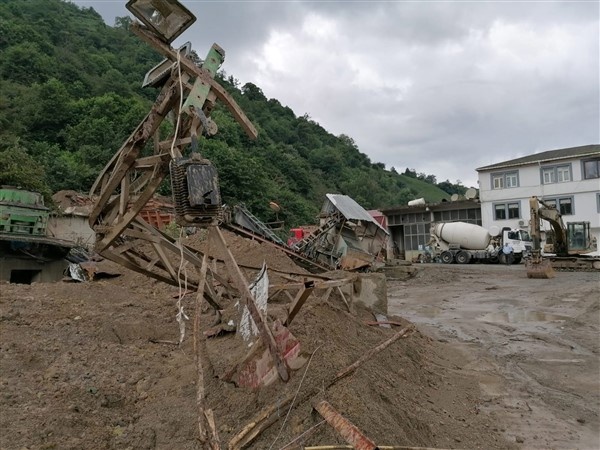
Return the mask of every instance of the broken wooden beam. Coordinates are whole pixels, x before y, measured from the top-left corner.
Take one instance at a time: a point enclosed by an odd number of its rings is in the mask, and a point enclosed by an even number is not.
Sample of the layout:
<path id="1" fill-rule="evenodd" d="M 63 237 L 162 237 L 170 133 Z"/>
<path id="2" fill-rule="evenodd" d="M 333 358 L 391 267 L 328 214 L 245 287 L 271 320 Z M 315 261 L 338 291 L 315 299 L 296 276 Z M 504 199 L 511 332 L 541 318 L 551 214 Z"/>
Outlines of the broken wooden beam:
<path id="1" fill-rule="evenodd" d="M 257 307 L 252 294 L 249 289 L 248 284 L 227 244 L 223 235 L 218 226 L 212 226 L 209 230 L 209 242 L 214 242 L 221 250 L 225 257 L 225 264 L 241 295 L 243 302 L 247 308 L 258 330 L 263 341 L 270 353 L 280 378 L 284 381 L 289 381 L 289 370 L 281 353 L 278 348 L 272 333 Z"/>
<path id="2" fill-rule="evenodd" d="M 312 292 L 313 292 L 315 283 L 312 281 L 307 281 L 302 288 L 298 293 L 289 309 L 288 315 L 284 323 L 286 326 L 290 324 Z"/>
<path id="3" fill-rule="evenodd" d="M 367 352 L 362 356 L 354 363 L 349 366 L 337 374 L 331 384 L 336 382 L 350 374 L 366 361 L 374 355 L 378 353 L 399 339 L 405 336 L 410 332 L 415 329 L 412 327 L 406 327 L 395 334 L 390 338 Z"/>
<path id="4" fill-rule="evenodd" d="M 326 401 L 322 400 L 313 404 L 314 409 L 318 412 L 337 433 L 356 450 L 378 450 L 377 445 L 363 433 L 351 422 L 340 414 Z"/>
<path id="5" fill-rule="evenodd" d="M 201 309 L 204 296 L 208 264 L 208 258 L 204 253 L 200 270 L 200 275 L 195 305 L 194 328 L 194 350 L 197 373 L 196 385 L 197 389 L 196 399 L 198 428 L 201 442 L 206 445 L 212 450 L 220 450 L 221 447 L 212 409 L 205 408 L 204 361 L 208 361 L 204 346 L 205 342 L 201 339 L 200 324 Z"/>
<path id="6" fill-rule="evenodd" d="M 295 405 L 301 404 L 322 391 L 321 385 L 313 387 L 301 395 L 297 396 L 293 391 L 283 398 L 279 398 L 273 403 L 265 408 L 260 412 L 231 439 L 228 446 L 228 450 L 240 450 L 251 444 L 256 437 L 282 417 L 274 413 L 275 411 L 282 410 L 288 407 L 293 401 Z M 400 338 L 408 335 L 409 332 L 413 331 L 413 327 L 408 327 L 401 330 L 390 338 L 371 350 L 345 369 L 341 371 L 324 386 L 326 390 L 343 378 L 349 375 L 368 359 L 384 349 Z"/>

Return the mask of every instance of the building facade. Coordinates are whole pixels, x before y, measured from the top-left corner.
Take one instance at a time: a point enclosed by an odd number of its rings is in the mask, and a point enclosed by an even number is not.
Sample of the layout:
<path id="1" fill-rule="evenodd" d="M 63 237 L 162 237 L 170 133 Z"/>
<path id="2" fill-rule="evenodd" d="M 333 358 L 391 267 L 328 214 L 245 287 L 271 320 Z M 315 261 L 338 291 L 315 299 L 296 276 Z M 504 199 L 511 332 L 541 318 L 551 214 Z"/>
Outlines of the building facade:
<path id="1" fill-rule="evenodd" d="M 479 187 L 481 207 L 482 225 L 488 229 L 492 226 L 529 229 L 530 214 L 529 207 L 529 198 L 534 195 L 560 210 L 565 226 L 570 222 L 590 222 L 590 235 L 600 241 L 600 145 L 585 146 L 553 150 L 535 154 L 478 168 Z M 551 228 L 546 221 L 542 221 L 542 229 L 547 232 Z"/>
<path id="2" fill-rule="evenodd" d="M 390 237 L 387 254 L 389 258 L 404 259 L 410 261 L 415 259 L 424 252 L 426 246 L 431 239 L 430 234 L 431 224 L 435 222 L 454 222 L 458 221 L 482 225 L 482 221 L 480 205 L 476 199 L 470 200 L 461 200 L 449 202 L 445 201 L 433 204 L 421 204 L 410 206 L 405 205 L 381 210 L 386 217 Z"/>

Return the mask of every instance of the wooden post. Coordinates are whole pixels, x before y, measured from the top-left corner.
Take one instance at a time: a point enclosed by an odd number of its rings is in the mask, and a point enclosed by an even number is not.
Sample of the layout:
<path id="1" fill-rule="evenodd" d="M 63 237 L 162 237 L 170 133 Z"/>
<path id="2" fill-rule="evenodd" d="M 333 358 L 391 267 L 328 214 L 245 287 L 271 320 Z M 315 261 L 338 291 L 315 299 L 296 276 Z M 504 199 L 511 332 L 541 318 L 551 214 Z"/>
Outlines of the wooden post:
<path id="1" fill-rule="evenodd" d="M 260 334 L 274 361 L 280 378 L 284 381 L 288 381 L 289 377 L 289 370 L 286 365 L 283 357 L 278 349 L 274 338 L 270 330 L 257 307 L 244 276 L 238 266 L 233 255 L 227 245 L 221 231 L 218 226 L 211 226 L 209 229 L 209 242 L 213 242 L 222 249 L 225 259 L 225 264 L 241 295 L 243 302 L 248 309 L 252 318 L 258 329 Z"/>
<path id="2" fill-rule="evenodd" d="M 205 409 L 205 397 L 204 374 L 203 361 L 207 359 L 204 353 L 204 344 L 201 340 L 200 323 L 201 308 L 204 297 L 204 291 L 208 262 L 207 254 L 204 254 L 200 271 L 200 276 L 195 304 L 194 329 L 194 352 L 197 371 L 196 387 L 197 389 L 196 401 L 197 411 L 197 418 L 200 440 L 204 444 L 208 443 L 212 450 L 220 450 L 220 444 L 215 424 L 213 412 L 211 409 Z"/>
<path id="3" fill-rule="evenodd" d="M 314 281 L 307 281 L 298 293 L 291 306 L 290 305 L 288 316 L 285 321 L 284 325 L 289 325 L 292 321 L 314 289 Z"/>
<path id="4" fill-rule="evenodd" d="M 328 402 L 323 400 L 313 405 L 313 406 L 328 423 L 331 426 L 335 429 L 338 434 L 356 450 L 378 450 L 377 445 L 365 435 L 352 423 L 337 412 Z"/>

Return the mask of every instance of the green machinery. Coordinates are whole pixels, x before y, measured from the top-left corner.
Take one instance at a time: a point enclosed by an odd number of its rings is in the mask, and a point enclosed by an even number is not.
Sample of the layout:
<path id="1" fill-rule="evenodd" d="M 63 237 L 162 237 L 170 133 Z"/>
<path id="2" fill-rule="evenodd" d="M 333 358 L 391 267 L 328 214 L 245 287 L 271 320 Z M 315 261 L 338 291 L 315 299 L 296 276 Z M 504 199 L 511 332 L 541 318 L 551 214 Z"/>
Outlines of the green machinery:
<path id="1" fill-rule="evenodd" d="M 74 245 L 73 243 L 54 238 L 47 235 L 48 222 L 50 215 L 50 209 L 44 205 L 43 195 L 35 192 L 3 185 L 0 189 L 0 258 L 8 258 L 31 259 L 41 262 L 63 259 Z"/>
<path id="2" fill-rule="evenodd" d="M 38 193 L 11 187 L 3 186 L 0 189 L 0 234 L 15 235 L 38 236 L 46 236 L 46 232 L 49 215 L 49 209 L 44 204 L 43 196 Z"/>

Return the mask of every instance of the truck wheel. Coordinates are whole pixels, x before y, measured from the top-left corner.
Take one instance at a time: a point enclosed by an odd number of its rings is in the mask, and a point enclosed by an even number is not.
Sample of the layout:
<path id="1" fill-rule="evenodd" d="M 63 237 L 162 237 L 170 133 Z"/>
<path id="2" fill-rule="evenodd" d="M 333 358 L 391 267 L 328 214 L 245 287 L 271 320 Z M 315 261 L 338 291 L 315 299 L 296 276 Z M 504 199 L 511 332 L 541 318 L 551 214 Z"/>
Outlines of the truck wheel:
<path id="1" fill-rule="evenodd" d="M 502 253 L 501 252 L 498 256 L 498 262 L 501 264 L 506 264 L 506 258 L 504 254 Z"/>
<path id="2" fill-rule="evenodd" d="M 444 251 L 441 255 L 441 259 L 443 263 L 448 264 L 452 263 L 454 259 L 454 257 L 452 253 L 448 251 Z"/>
<path id="3" fill-rule="evenodd" d="M 513 264 L 520 264 L 522 260 L 522 256 L 520 255 L 515 255 L 513 260 Z"/>
<path id="4" fill-rule="evenodd" d="M 466 264 L 470 262 L 470 254 L 464 251 L 461 251 L 457 253 L 456 258 L 456 262 L 460 264 Z"/>

